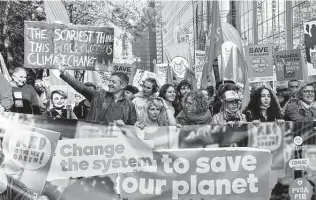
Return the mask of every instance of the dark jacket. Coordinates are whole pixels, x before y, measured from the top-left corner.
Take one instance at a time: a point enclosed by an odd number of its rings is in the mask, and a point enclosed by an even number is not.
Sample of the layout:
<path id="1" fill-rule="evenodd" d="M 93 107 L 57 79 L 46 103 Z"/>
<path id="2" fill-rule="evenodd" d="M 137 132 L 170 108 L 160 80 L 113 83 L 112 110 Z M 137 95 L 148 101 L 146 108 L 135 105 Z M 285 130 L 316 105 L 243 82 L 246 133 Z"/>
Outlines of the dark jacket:
<path id="1" fill-rule="evenodd" d="M 293 101 L 286 106 L 285 115 L 284 113 L 284 118 L 286 121 L 305 122 L 310 122 L 316 119 L 316 108 L 312 107 L 310 109 L 306 109 L 298 102 L 300 101 Z"/>
<path id="2" fill-rule="evenodd" d="M 78 92 L 84 96 L 87 100 L 91 102 L 91 107 L 86 119 L 87 121 L 106 122 L 104 123 L 114 122 L 111 120 L 120 120 L 120 119 L 114 119 L 108 111 L 109 106 L 114 105 L 114 95 L 102 89 L 100 91 L 92 90 L 91 89 L 67 74 L 61 74 L 60 77 L 71 86 Z M 126 125 L 134 125 L 137 120 L 135 105 L 131 101 L 126 99 L 125 96 L 121 96 L 117 104 L 121 104 L 120 105 L 123 111 L 121 119 Z"/>
<path id="3" fill-rule="evenodd" d="M 214 115 L 219 113 L 222 106 L 222 101 L 216 96 L 214 100 L 213 107 L 212 106 L 213 109 L 211 113 L 213 114 L 211 115 Z"/>
<path id="4" fill-rule="evenodd" d="M 78 105 L 74 107 L 73 111 L 79 120 L 80 119 L 86 119 L 87 116 L 89 111 L 90 111 L 90 106 L 87 106 L 85 103 L 86 99 L 85 99 L 81 101 Z"/>
<path id="5" fill-rule="evenodd" d="M 39 103 L 38 96 L 34 88 L 30 85 L 27 85 L 27 84 L 22 87 L 12 87 L 12 94 L 14 102 L 14 103 L 11 109 L 11 112 L 21 113 L 28 114 L 35 114 L 40 115 L 41 113 Z"/>

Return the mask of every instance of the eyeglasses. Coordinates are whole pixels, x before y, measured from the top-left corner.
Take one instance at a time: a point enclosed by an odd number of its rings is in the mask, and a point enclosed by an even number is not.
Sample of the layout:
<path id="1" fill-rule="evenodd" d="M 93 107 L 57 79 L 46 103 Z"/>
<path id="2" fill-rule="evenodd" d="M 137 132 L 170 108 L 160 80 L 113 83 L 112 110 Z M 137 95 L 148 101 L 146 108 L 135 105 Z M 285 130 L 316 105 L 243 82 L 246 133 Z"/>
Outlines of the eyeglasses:
<path id="1" fill-rule="evenodd" d="M 185 102 L 185 105 L 190 106 L 194 105 L 194 103 L 190 102 Z"/>
<path id="2" fill-rule="evenodd" d="M 304 90 L 303 93 L 307 94 L 311 93 L 309 94 L 315 94 L 315 91 L 313 90 Z"/>

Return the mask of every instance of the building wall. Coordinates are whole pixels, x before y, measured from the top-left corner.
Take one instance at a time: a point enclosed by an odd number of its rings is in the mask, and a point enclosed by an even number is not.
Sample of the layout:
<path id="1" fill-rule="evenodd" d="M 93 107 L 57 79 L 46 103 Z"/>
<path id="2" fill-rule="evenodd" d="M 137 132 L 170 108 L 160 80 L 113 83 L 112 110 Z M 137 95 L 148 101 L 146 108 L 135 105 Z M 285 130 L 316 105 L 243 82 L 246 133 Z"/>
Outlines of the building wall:
<path id="1" fill-rule="evenodd" d="M 205 35 L 208 30 L 211 21 L 210 17 L 212 8 L 212 1 L 162 1 L 162 22 L 163 26 L 162 29 L 163 47 L 174 44 L 181 43 L 185 42 L 190 44 L 192 60 L 194 61 L 194 54 L 195 50 L 205 50 Z M 225 22 L 230 22 L 234 20 L 228 20 L 228 17 L 234 17 L 236 16 L 230 15 L 231 11 L 231 1 L 220 1 L 220 6 L 221 20 Z"/>
<path id="2" fill-rule="evenodd" d="M 246 46 L 252 44 L 272 43 L 275 50 L 298 49 L 304 50 L 304 28 L 303 26 L 304 22 L 315 21 L 316 19 L 316 2 L 312 0 L 303 1 L 269 0 L 258 0 L 256 1 L 236 1 L 238 13 L 237 19 L 239 20 L 238 25 L 240 28 L 241 37 L 243 41 L 243 45 Z"/>

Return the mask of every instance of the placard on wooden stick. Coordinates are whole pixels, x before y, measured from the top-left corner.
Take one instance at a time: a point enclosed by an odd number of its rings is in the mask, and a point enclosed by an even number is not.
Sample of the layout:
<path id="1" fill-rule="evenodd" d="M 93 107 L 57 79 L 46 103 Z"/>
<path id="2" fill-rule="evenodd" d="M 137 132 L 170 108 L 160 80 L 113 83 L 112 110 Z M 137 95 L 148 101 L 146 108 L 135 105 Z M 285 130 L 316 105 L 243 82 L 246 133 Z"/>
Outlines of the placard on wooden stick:
<path id="1" fill-rule="evenodd" d="M 69 25 L 53 23 L 25 21 L 24 32 L 24 45 L 25 49 L 24 60 L 24 66 L 27 68 L 54 69 L 61 65 L 67 69 L 79 70 L 105 70 L 112 65 L 113 60 L 114 32 L 114 28 L 97 27 L 78 25 Z"/>

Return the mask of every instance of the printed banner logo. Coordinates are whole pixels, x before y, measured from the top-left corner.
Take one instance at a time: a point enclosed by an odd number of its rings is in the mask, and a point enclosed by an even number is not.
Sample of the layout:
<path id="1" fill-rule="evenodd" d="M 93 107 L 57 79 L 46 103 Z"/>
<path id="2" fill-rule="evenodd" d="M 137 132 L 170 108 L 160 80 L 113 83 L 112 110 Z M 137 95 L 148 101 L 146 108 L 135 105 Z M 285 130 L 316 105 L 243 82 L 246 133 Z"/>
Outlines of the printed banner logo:
<path id="1" fill-rule="evenodd" d="M 292 200 L 310 200 L 312 196 L 313 190 L 312 186 L 311 185 L 306 179 L 298 178 L 299 179 L 295 179 L 291 184 L 289 188 L 289 195 L 291 199 Z"/>
<path id="2" fill-rule="evenodd" d="M 178 56 L 173 58 L 170 64 L 172 67 L 174 71 L 179 78 L 184 78 L 185 74 L 185 71 L 188 67 L 189 69 L 189 64 L 187 60 L 185 58 Z"/>

